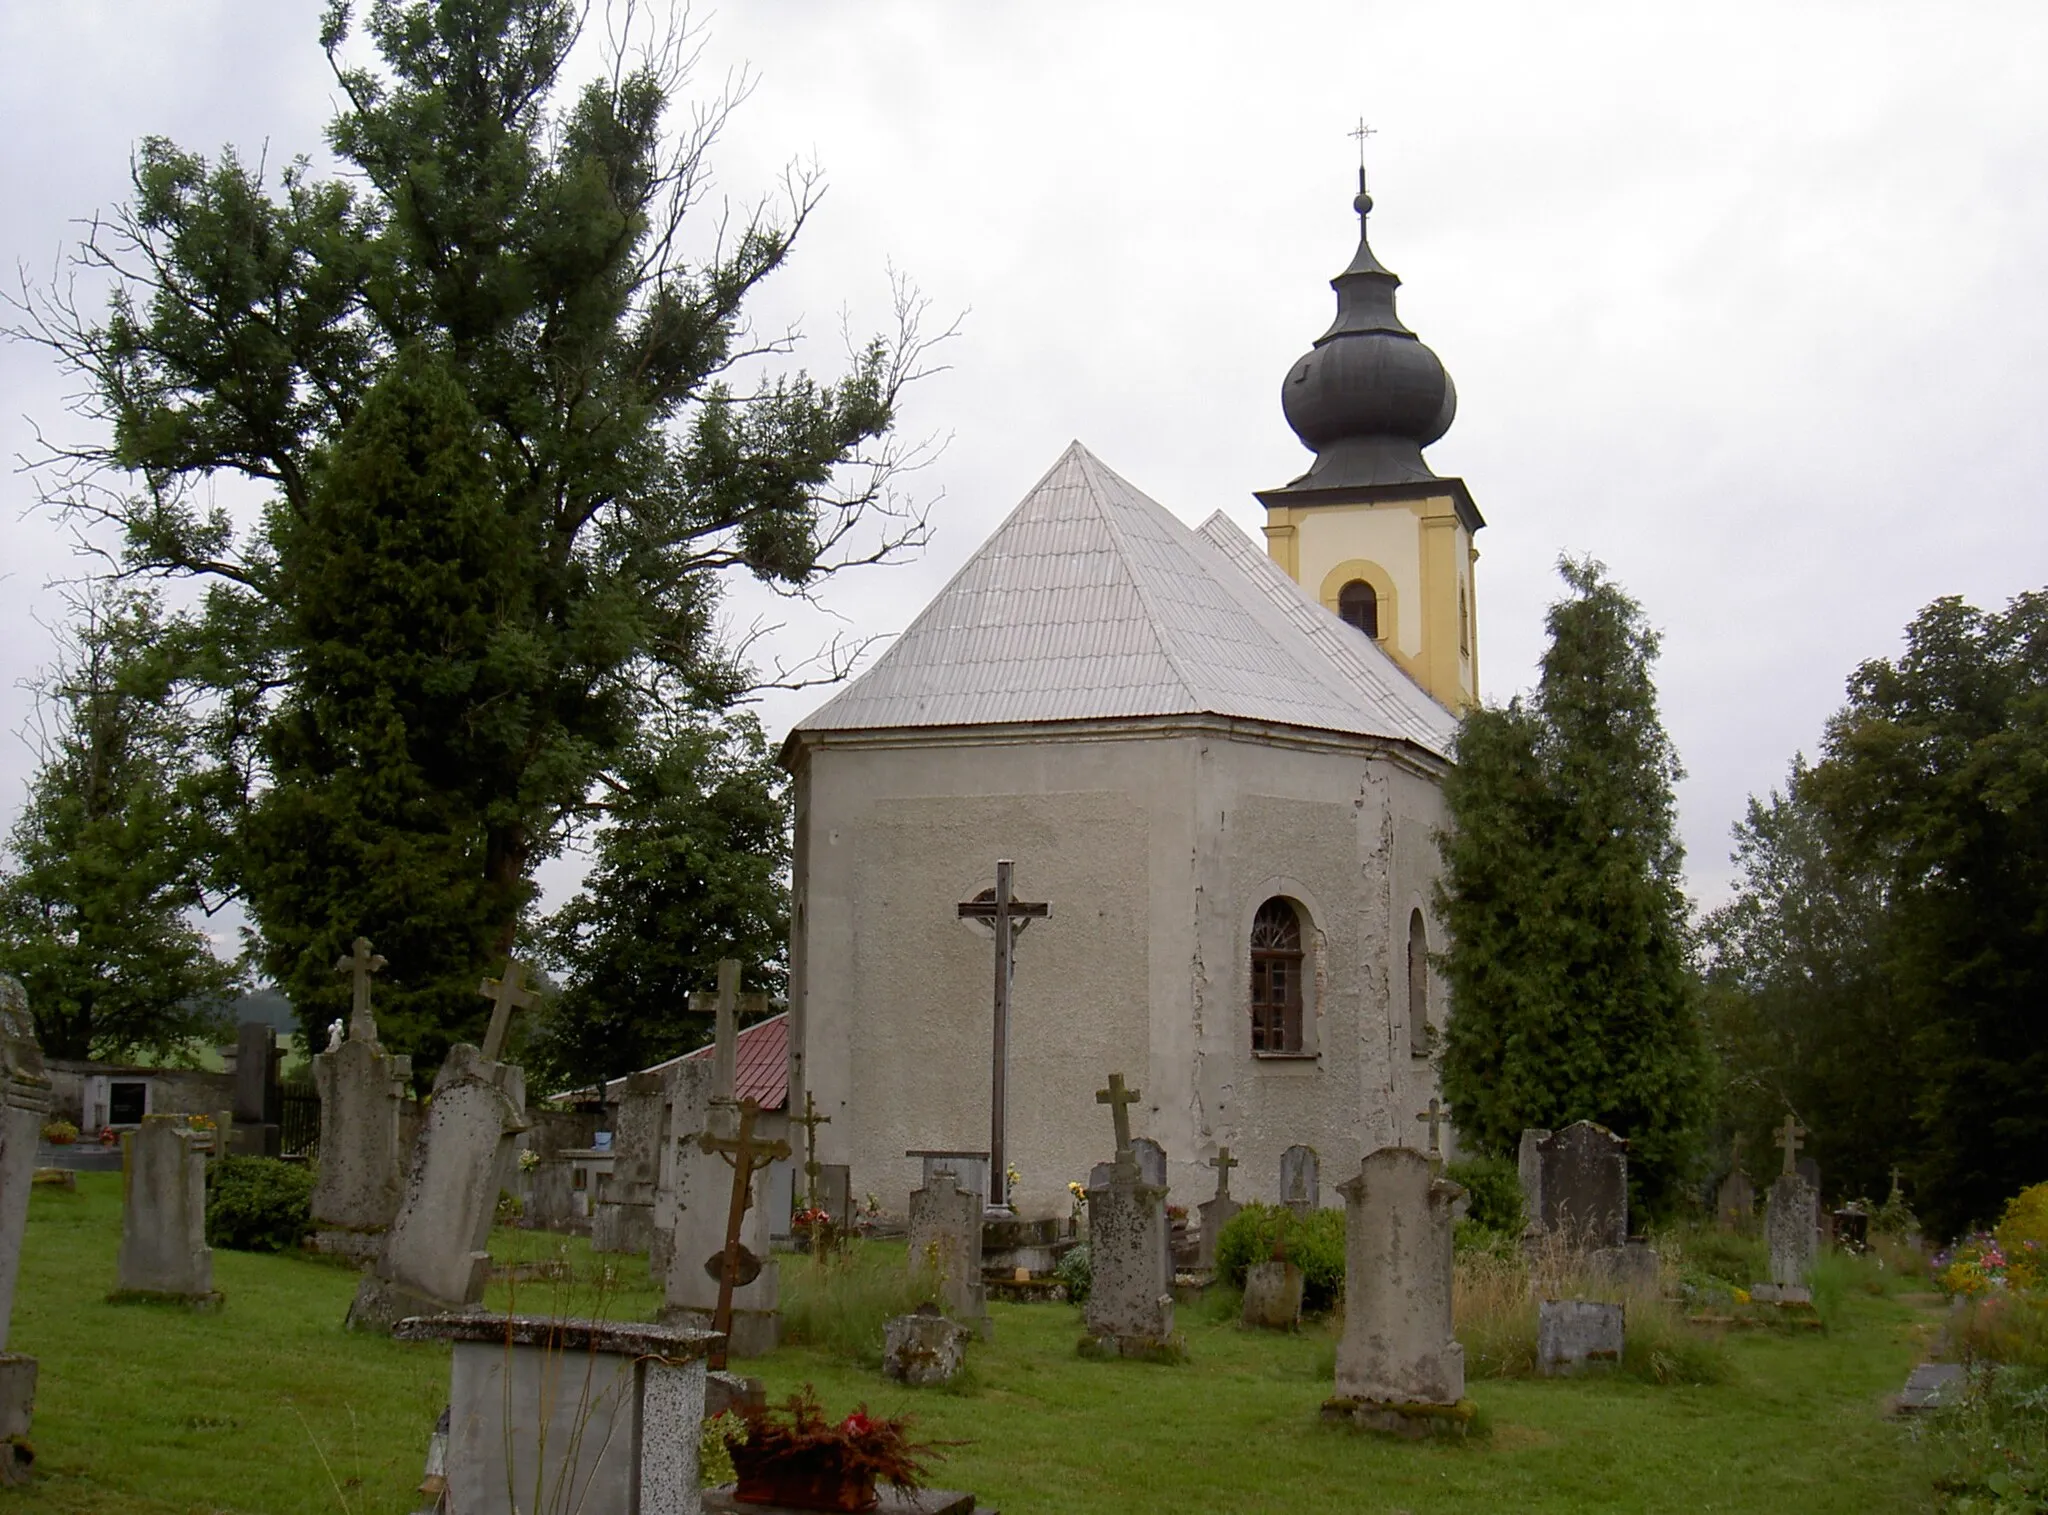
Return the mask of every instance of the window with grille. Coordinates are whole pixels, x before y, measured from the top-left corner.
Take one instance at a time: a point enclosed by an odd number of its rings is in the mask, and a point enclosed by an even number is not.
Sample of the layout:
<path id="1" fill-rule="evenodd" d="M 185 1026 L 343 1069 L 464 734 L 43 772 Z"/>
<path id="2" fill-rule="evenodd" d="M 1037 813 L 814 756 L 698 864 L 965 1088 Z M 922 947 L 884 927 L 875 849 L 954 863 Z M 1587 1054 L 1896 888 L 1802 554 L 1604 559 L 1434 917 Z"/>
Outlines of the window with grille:
<path id="1" fill-rule="evenodd" d="M 1338 609 L 1341 619 L 1359 629 L 1368 636 L 1377 639 L 1379 635 L 1379 607 L 1377 594 L 1372 585 L 1362 580 L 1354 580 L 1345 584 L 1339 592 Z"/>
<path id="2" fill-rule="evenodd" d="M 1299 1053 L 1303 1050 L 1302 1021 L 1304 955 L 1300 920 L 1289 901 L 1275 897 L 1261 906 L 1254 919 L 1251 938 L 1251 984 L 1252 1048 L 1255 1052 Z"/>

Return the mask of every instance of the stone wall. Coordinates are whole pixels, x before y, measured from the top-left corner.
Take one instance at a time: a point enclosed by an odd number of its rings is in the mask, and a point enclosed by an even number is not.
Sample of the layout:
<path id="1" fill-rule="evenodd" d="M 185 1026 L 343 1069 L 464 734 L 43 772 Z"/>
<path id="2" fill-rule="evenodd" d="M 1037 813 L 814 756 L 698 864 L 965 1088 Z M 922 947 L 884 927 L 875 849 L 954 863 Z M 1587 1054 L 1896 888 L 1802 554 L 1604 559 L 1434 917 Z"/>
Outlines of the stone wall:
<path id="1" fill-rule="evenodd" d="M 123 1081 L 144 1081 L 150 1083 L 150 1113 L 173 1114 L 211 1114 L 234 1104 L 234 1075 L 199 1070 L 132 1066 L 71 1059 L 49 1059 L 47 1065 L 52 1085 L 51 1119 L 63 1118 L 83 1127 L 84 1081 L 95 1074 Z"/>

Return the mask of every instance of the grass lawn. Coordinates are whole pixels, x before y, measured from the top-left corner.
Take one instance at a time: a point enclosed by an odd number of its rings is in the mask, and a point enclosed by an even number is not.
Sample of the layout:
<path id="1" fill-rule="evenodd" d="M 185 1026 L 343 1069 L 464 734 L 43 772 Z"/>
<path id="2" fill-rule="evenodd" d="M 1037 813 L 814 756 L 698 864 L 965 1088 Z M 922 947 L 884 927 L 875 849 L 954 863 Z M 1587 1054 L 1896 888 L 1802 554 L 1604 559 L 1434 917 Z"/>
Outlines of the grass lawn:
<path id="1" fill-rule="evenodd" d="M 902 1391 L 845 1359 L 794 1347 L 749 1366 L 777 1397 L 812 1381 L 830 1409 L 915 1410 L 928 1437 L 956 1442 L 937 1482 L 974 1489 L 1009 1515 L 1132 1515 L 1246 1512 L 1756 1511 L 1873 1514 L 1929 1508 L 1927 1453 L 1883 1413 L 1885 1397 L 1899 1388 L 1933 1317 L 1907 1301 L 1856 1295 L 1829 1336 L 1732 1336 L 1730 1380 L 1708 1388 L 1657 1388 L 1632 1381 L 1476 1381 L 1481 1427 L 1467 1444 L 1398 1445 L 1318 1422 L 1333 1359 L 1328 1335 L 1252 1336 L 1196 1305 L 1181 1312 L 1193 1360 L 1182 1368 L 1078 1360 L 1078 1313 L 1068 1306 L 993 1306 L 997 1340 L 975 1349 L 969 1382 L 945 1391 Z M 34 1192 L 11 1345 L 41 1359 L 34 1486 L 0 1493 L 0 1515 L 274 1515 L 411 1511 L 428 1433 L 446 1398 L 449 1349 L 345 1334 L 340 1323 L 354 1288 L 354 1273 L 304 1259 L 216 1252 L 216 1281 L 229 1300 L 219 1315 L 104 1302 L 113 1285 L 119 1229 L 118 1175 L 81 1175 L 79 1193 Z M 656 1297 L 630 1259 L 612 1286 L 599 1286 L 585 1243 L 566 1244 L 583 1283 L 518 1285 L 518 1307 L 549 1314 L 601 1305 L 615 1316 L 645 1318 Z M 557 1256 L 562 1238 L 502 1232 L 494 1244 L 504 1258 Z M 809 1263 L 785 1258 L 785 1285 Z M 493 1287 L 493 1305 L 513 1303 L 508 1286 Z"/>

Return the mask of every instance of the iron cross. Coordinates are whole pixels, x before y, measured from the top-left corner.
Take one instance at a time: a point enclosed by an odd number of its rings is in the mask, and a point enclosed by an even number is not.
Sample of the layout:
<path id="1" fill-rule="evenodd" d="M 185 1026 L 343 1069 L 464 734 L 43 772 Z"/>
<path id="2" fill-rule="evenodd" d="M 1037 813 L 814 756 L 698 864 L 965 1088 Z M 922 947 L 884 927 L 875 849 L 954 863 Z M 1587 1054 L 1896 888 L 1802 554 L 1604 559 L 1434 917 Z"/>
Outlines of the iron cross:
<path id="1" fill-rule="evenodd" d="M 1361 174 L 1365 167 L 1365 151 L 1367 139 L 1371 136 L 1377 134 L 1377 129 L 1369 127 L 1361 115 L 1356 128 L 1346 134 L 1358 142 Z"/>
<path id="2" fill-rule="evenodd" d="M 523 983 L 525 968 L 517 959 L 510 959 L 502 979 L 484 978 L 477 993 L 492 1000 L 493 1007 L 482 1049 L 482 1058 L 488 1062 L 496 1061 L 502 1053 L 514 1009 L 530 1009 L 540 1003 L 540 997 L 537 991 Z"/>
<path id="3" fill-rule="evenodd" d="M 1229 1199 L 1229 1171 L 1240 1164 L 1238 1160 L 1231 1157 L 1228 1146 L 1219 1147 L 1217 1156 L 1207 1164 L 1218 1171 L 1217 1199 Z"/>
<path id="4" fill-rule="evenodd" d="M 352 1006 L 348 1034 L 350 1039 L 359 1039 L 374 1043 L 377 1039 L 376 1028 L 371 1008 L 370 977 L 388 965 L 385 958 L 375 954 L 367 938 L 359 936 L 353 941 L 351 954 L 337 961 L 336 972 L 352 974 Z"/>
<path id="5" fill-rule="evenodd" d="M 788 1143 L 779 1139 L 766 1143 L 754 1137 L 754 1123 L 761 1110 L 758 1102 L 750 1097 L 739 1102 L 738 1128 L 735 1137 L 721 1137 L 708 1130 L 699 1135 L 699 1145 L 705 1153 L 720 1155 L 732 1164 L 734 1172 L 725 1242 L 721 1252 L 706 1262 L 716 1266 L 719 1286 L 712 1327 L 723 1337 L 708 1355 L 712 1371 L 723 1371 L 727 1361 L 727 1345 L 732 1323 L 732 1298 L 735 1288 L 750 1280 L 739 1277 L 749 1261 L 758 1272 L 759 1259 L 753 1259 L 739 1238 L 748 1206 L 752 1172 L 791 1155 Z"/>
<path id="6" fill-rule="evenodd" d="M 1788 1113 L 1778 1133 L 1778 1144 L 1784 1148 L 1784 1153 L 1782 1173 L 1788 1176 L 1796 1172 L 1795 1155 L 1801 1145 L 1800 1138 L 1808 1134 L 1807 1129 L 1798 1125 L 1794 1116 Z"/>
<path id="7" fill-rule="evenodd" d="M 805 1093 L 805 1113 L 794 1120 L 806 1128 L 806 1159 L 804 1170 L 807 1180 L 807 1209 L 817 1209 L 817 1180 L 821 1172 L 821 1165 L 817 1159 L 816 1148 L 817 1126 L 830 1123 L 832 1117 L 816 1113 L 814 1095 L 808 1089 Z"/>
<path id="8" fill-rule="evenodd" d="M 1050 904 L 1018 901 L 1013 896 L 1013 860 L 997 861 L 995 889 L 957 907 L 959 918 L 989 921 L 993 927 L 996 945 L 994 977 L 994 1034 L 992 1062 L 990 1167 L 988 1205 L 993 1210 L 1007 1204 L 1008 1170 L 1006 1159 L 1006 1098 L 1009 1018 L 1016 936 L 1033 920 L 1050 917 Z"/>
<path id="9" fill-rule="evenodd" d="M 1140 1090 L 1125 1088 L 1122 1073 L 1112 1073 L 1108 1080 L 1108 1088 L 1096 1092 L 1096 1102 L 1111 1106 L 1116 1139 L 1116 1161 L 1120 1164 L 1130 1162 L 1132 1154 L 1128 1107 L 1140 1098 Z"/>
<path id="10" fill-rule="evenodd" d="M 1426 1110 L 1415 1117 L 1420 1122 L 1427 1122 L 1429 1129 L 1429 1156 L 1434 1160 L 1440 1160 L 1442 1155 L 1440 1140 L 1440 1127 L 1443 1121 L 1448 1119 L 1452 1112 L 1449 1106 L 1442 1106 L 1436 1097 L 1432 1097 Z"/>

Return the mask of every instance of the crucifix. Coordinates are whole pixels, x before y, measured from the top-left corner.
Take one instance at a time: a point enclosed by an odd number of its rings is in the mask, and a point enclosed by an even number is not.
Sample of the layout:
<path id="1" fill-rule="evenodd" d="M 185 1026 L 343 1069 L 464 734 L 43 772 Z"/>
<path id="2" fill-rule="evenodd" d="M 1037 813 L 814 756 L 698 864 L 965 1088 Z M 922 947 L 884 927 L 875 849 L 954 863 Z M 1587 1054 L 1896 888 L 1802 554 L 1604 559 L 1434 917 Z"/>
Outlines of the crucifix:
<path id="1" fill-rule="evenodd" d="M 1128 1106 L 1140 1099 L 1140 1090 L 1125 1088 L 1122 1073 L 1112 1073 L 1109 1077 L 1107 1089 L 1097 1091 L 1095 1097 L 1097 1102 L 1111 1107 L 1116 1139 L 1116 1163 L 1120 1166 L 1135 1166 L 1135 1161 L 1131 1142 Z"/>
<path id="2" fill-rule="evenodd" d="M 815 1211 L 818 1204 L 817 1181 L 823 1168 L 817 1158 L 816 1142 L 818 1125 L 831 1123 L 831 1116 L 817 1114 L 813 1094 L 808 1089 L 805 1093 L 805 1113 L 794 1120 L 806 1128 L 806 1160 L 804 1167 L 807 1181 L 806 1208 Z"/>
<path id="3" fill-rule="evenodd" d="M 718 961 L 716 996 L 695 990 L 689 995 L 689 1010 L 695 1014 L 714 1015 L 713 1100 L 730 1102 L 735 1095 L 737 1018 L 741 1010 L 756 1018 L 767 1013 L 767 995 L 759 992 L 743 995 L 739 991 L 743 965 L 738 960 L 727 958 Z"/>
<path id="4" fill-rule="evenodd" d="M 1007 1206 L 1008 1171 L 1005 1137 L 1009 1014 L 1016 938 L 1031 920 L 1050 917 L 1050 904 L 1016 901 L 1012 891 L 1014 863 L 1010 860 L 997 861 L 995 888 L 957 907 L 959 918 L 988 921 L 993 926 L 996 944 L 994 978 L 994 1036 L 992 1062 L 991 1129 L 988 1207 L 993 1210 Z"/>
<path id="5" fill-rule="evenodd" d="M 1219 1148 L 1217 1156 L 1211 1159 L 1208 1165 L 1217 1170 L 1218 1176 L 1216 1199 L 1224 1200 L 1229 1198 L 1229 1171 L 1239 1165 L 1239 1160 L 1231 1157 L 1229 1148 L 1225 1146 Z"/>
<path id="6" fill-rule="evenodd" d="M 1777 1141 L 1784 1149 L 1782 1173 L 1787 1176 L 1796 1172 L 1795 1155 L 1801 1146 L 1800 1138 L 1809 1133 L 1797 1123 L 1794 1116 L 1788 1113 L 1778 1133 Z"/>
<path id="7" fill-rule="evenodd" d="M 790 1155 L 789 1143 L 779 1139 L 766 1143 L 754 1137 L 754 1123 L 761 1109 L 755 1099 L 740 1100 L 737 1131 L 734 1137 L 721 1137 L 708 1130 L 699 1135 L 699 1144 L 704 1152 L 721 1156 L 734 1168 L 725 1243 L 705 1264 L 707 1273 L 717 1278 L 719 1285 L 712 1328 L 728 1339 L 732 1324 L 732 1299 L 734 1291 L 759 1275 L 760 1262 L 741 1242 L 741 1231 L 750 1199 L 751 1178 L 755 1170 Z M 713 1371 L 723 1371 L 727 1362 L 727 1341 L 722 1339 L 709 1355 L 709 1365 Z"/>
<path id="8" fill-rule="evenodd" d="M 378 1040 L 371 1007 L 370 977 L 387 966 L 387 959 L 375 954 L 367 938 L 359 936 L 353 941 L 351 954 L 337 961 L 336 972 L 352 974 L 352 1005 L 348 1034 L 350 1039 L 359 1039 L 374 1043 Z"/>
<path id="9" fill-rule="evenodd" d="M 1440 1125 L 1452 1115 L 1450 1107 L 1441 1105 L 1437 1097 L 1432 1097 L 1426 1110 L 1415 1117 L 1418 1122 L 1427 1122 L 1429 1129 L 1429 1144 L 1428 1155 L 1433 1162 L 1442 1162 L 1442 1152 L 1440 1138 Z"/>
<path id="10" fill-rule="evenodd" d="M 496 1062 L 502 1053 L 512 1015 L 516 1009 L 529 1009 L 540 1004 L 540 994 L 523 982 L 525 968 L 517 959 L 510 959 L 502 979 L 483 979 L 478 991 L 480 995 L 492 1000 L 493 1008 L 481 1051 L 485 1062 Z"/>

